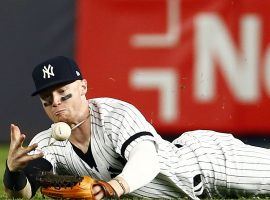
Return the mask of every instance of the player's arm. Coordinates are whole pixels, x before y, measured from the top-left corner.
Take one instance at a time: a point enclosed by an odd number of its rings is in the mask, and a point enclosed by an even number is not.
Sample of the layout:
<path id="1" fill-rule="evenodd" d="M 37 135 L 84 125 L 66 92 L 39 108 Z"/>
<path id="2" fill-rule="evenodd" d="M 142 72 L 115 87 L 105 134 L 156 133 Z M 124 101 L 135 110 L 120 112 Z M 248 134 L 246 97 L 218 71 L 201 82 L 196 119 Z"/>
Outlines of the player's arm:
<path id="1" fill-rule="evenodd" d="M 160 171 L 159 165 L 159 161 L 154 142 L 147 140 L 148 141 L 143 141 L 136 145 L 131 151 L 127 162 L 121 174 L 116 177 L 108 182 L 114 189 L 119 197 L 124 194 L 130 193 L 139 188 L 144 186 L 153 180 L 157 175 Z M 94 186 L 93 191 L 97 200 L 102 198 L 102 193 L 100 193 L 100 188 Z"/>
<path id="2" fill-rule="evenodd" d="M 11 172 L 7 166 L 6 168 L 4 178 L 4 180 L 5 190 L 9 197 L 16 198 L 29 198 L 33 197 L 40 186 L 40 183 L 36 177 L 40 175 L 40 172 L 48 171 L 52 171 L 52 166 L 50 162 L 43 158 L 39 158 L 29 162 L 27 166 L 24 169 L 17 172 Z M 22 188 L 24 189 L 19 189 Z"/>
<path id="3" fill-rule="evenodd" d="M 6 168 L 3 180 L 6 193 L 9 197 L 22 198 L 31 198 L 32 194 L 32 190 L 31 185 L 29 181 L 24 170 L 29 163 L 43 156 L 42 152 L 37 154 L 29 155 L 28 153 L 35 149 L 37 146 L 37 144 L 34 144 L 27 147 L 22 146 L 25 138 L 25 134 L 21 134 L 20 129 L 16 126 L 12 124 L 10 133 L 11 139 L 6 166 Z"/>
<path id="4" fill-rule="evenodd" d="M 128 187 L 129 187 L 127 191 L 124 191 L 125 193 L 132 192 L 139 188 L 144 186 L 153 180 L 157 175 L 160 171 L 158 153 L 157 155 L 156 147 L 154 141 L 147 140 L 139 143 L 132 149 L 129 155 L 128 161 L 123 169 L 122 173 L 117 176 L 116 179 L 121 180 L 121 178 L 127 183 Z"/>
<path id="5" fill-rule="evenodd" d="M 10 178 L 4 178 L 5 191 L 8 197 L 11 198 L 23 198 L 30 199 L 32 195 L 31 185 L 30 184 L 27 178 L 19 172 L 8 172 L 10 173 L 9 175 L 11 180 L 8 179 Z M 7 174 L 6 172 L 5 174 Z"/>

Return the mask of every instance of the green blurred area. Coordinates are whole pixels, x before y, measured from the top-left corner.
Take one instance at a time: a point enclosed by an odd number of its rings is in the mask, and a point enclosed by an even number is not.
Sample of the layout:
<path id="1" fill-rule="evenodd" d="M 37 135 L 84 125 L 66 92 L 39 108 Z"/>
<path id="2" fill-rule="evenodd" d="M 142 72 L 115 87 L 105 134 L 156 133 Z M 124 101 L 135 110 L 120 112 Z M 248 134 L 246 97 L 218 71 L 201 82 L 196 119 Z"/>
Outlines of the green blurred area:
<path id="1" fill-rule="evenodd" d="M 0 144 L 0 186 L 1 184 L 0 191 L 0 199 L 6 199 L 5 195 L 4 194 L 3 177 L 4 172 L 5 168 L 6 160 L 8 152 L 8 145 L 6 144 Z"/>

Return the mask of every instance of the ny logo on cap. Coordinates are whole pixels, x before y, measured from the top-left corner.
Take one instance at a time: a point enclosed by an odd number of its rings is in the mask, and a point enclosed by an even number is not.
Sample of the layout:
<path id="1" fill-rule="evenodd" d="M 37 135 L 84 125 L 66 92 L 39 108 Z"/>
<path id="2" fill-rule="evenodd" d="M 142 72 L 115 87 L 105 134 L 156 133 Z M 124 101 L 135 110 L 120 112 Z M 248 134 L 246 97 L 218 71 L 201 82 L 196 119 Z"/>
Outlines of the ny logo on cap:
<path id="1" fill-rule="evenodd" d="M 54 76 L 53 68 L 54 67 L 49 64 L 48 67 L 44 66 L 43 69 L 43 76 L 44 80 L 46 77 L 49 78 L 52 76 Z"/>

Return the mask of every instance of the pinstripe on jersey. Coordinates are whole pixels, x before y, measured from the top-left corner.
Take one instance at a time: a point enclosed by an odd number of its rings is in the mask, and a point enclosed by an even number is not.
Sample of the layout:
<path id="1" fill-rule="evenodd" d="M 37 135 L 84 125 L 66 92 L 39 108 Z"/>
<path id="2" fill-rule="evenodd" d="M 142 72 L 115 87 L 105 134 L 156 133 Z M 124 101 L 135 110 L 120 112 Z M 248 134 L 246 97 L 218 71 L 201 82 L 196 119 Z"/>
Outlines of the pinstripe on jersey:
<path id="1" fill-rule="evenodd" d="M 269 150 L 246 145 L 234 138 L 229 134 L 218 133 L 211 131 L 203 131 L 201 130 L 185 133 L 178 138 L 172 143 L 162 139 L 136 108 L 130 104 L 119 100 L 108 98 L 98 98 L 89 100 L 90 117 L 91 127 L 91 143 L 88 147 L 92 150 L 92 155 L 97 165 L 97 169 L 90 166 L 76 154 L 70 142 L 57 142 L 50 146 L 48 144 L 51 133 L 51 129 L 46 130 L 36 135 L 30 143 L 38 143 L 40 149 L 45 153 L 44 157 L 52 163 L 55 172 L 62 174 L 64 173 L 82 175 L 89 175 L 93 177 L 107 181 L 121 172 L 125 164 L 124 160 L 129 160 L 129 154 L 136 144 L 144 140 L 151 140 L 155 142 L 159 158 L 161 170 L 159 174 L 152 182 L 128 195 L 141 197 L 160 198 L 175 198 L 184 197 L 186 194 L 195 199 L 205 191 L 209 192 L 213 195 L 225 196 L 229 195 L 242 194 L 250 192 L 261 193 L 268 193 L 270 182 L 270 162 L 268 158 Z M 228 187 L 233 189 L 228 191 L 223 189 Z M 183 147 L 178 148 L 176 144 L 178 144 Z"/>

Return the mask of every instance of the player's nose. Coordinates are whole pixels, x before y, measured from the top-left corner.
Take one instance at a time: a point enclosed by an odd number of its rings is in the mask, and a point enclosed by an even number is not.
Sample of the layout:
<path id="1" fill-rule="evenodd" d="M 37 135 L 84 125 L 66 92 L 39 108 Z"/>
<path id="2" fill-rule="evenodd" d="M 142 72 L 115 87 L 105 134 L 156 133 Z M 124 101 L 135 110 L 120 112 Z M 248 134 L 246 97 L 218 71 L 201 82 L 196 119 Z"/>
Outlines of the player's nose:
<path id="1" fill-rule="evenodd" d="M 52 106 L 57 106 L 61 104 L 61 95 L 60 95 L 56 92 L 52 92 Z"/>

